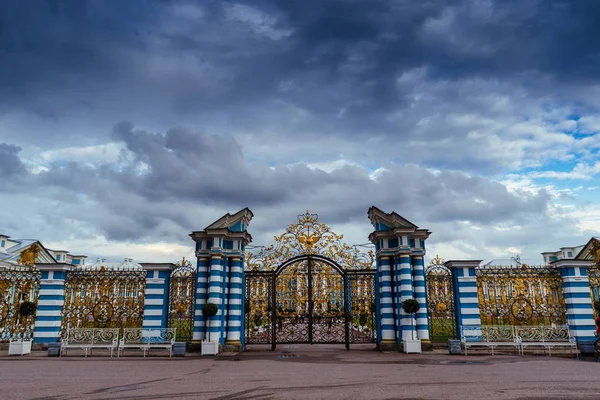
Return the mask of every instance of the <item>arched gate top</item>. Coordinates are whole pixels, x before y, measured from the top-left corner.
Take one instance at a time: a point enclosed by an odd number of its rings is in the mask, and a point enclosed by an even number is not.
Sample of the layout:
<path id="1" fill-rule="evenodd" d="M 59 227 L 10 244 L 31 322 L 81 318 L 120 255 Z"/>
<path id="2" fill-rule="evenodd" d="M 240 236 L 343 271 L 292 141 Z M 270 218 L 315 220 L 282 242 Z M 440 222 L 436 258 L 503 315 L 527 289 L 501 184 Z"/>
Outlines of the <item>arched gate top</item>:
<path id="1" fill-rule="evenodd" d="M 333 260 L 327 257 L 322 256 L 317 254 L 303 254 L 288 259 L 279 265 L 275 270 L 275 275 L 278 276 L 286 269 L 290 266 L 296 263 L 303 261 L 308 261 L 309 259 L 320 262 L 324 263 L 330 266 L 334 269 L 341 275 L 345 275 L 345 269 L 339 264 Z"/>

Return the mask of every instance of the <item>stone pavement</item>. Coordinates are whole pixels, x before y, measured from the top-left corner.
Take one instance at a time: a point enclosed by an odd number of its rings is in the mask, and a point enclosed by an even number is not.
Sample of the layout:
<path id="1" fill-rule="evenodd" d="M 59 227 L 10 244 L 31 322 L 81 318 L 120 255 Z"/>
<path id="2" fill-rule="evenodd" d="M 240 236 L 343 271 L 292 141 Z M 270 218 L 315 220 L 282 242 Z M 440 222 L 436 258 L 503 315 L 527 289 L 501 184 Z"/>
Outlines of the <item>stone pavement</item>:
<path id="1" fill-rule="evenodd" d="M 412 355 L 376 352 L 368 348 L 356 348 L 347 352 L 342 346 L 304 345 L 279 345 L 275 352 L 257 346 L 244 353 L 230 353 L 216 357 L 202 357 L 195 355 L 170 359 L 159 354 L 148 358 L 136 357 L 109 358 L 103 355 L 85 358 L 76 355 L 60 358 L 50 358 L 41 353 L 20 357 L 0 357 L 0 399 L 236 399 L 540 399 L 600 399 L 600 363 L 580 361 L 573 359 L 538 356 L 488 355 L 451 356 L 440 352 Z"/>

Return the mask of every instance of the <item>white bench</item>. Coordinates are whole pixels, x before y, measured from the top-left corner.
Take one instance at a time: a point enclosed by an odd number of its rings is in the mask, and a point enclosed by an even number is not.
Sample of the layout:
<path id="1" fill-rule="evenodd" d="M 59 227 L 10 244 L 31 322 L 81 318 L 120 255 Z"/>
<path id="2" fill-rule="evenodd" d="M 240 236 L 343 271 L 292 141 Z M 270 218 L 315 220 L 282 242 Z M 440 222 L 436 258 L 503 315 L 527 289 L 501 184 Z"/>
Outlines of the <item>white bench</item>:
<path id="1" fill-rule="evenodd" d="M 550 355 L 553 348 L 559 348 L 568 349 L 578 357 L 577 344 L 575 339 L 571 334 L 569 327 L 565 326 L 514 326 L 515 335 L 519 343 L 521 354 L 523 354 L 525 348 L 543 348 L 546 355 L 546 349 Z"/>
<path id="2" fill-rule="evenodd" d="M 95 349 L 105 349 L 110 350 L 111 358 L 113 355 L 113 351 L 118 348 L 119 328 L 71 328 L 66 330 L 65 335 L 61 340 L 60 355 L 61 357 L 69 349 L 77 348 L 85 350 L 85 357 Z"/>
<path id="3" fill-rule="evenodd" d="M 520 354 L 520 346 L 512 326 L 481 326 L 477 325 L 471 326 L 467 325 L 461 327 L 461 343 L 465 351 L 465 355 L 468 355 L 468 348 L 473 347 L 483 347 L 491 350 L 491 354 L 494 355 L 494 349 L 502 347 L 512 348 Z"/>
<path id="4" fill-rule="evenodd" d="M 118 352 L 118 357 L 126 349 L 138 349 L 143 351 L 144 358 L 151 349 L 163 349 L 168 350 L 170 358 L 172 355 L 172 351 L 175 340 L 176 328 L 125 328 L 123 331 L 123 335 L 119 343 Z"/>

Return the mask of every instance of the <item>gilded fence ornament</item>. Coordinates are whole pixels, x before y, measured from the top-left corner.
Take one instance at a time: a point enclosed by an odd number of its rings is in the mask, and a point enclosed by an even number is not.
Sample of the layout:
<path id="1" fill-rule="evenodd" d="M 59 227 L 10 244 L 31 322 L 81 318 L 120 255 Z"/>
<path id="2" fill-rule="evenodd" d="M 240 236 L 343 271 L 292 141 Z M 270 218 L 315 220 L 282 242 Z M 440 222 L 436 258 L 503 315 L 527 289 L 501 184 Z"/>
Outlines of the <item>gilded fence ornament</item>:
<path id="1" fill-rule="evenodd" d="M 21 338 L 27 339 L 32 337 L 34 328 L 35 315 L 25 316 L 19 315 L 19 308 L 23 302 L 30 302 L 37 303 L 41 277 L 41 273 L 37 270 L 33 268 L 25 266 L 10 266 L 6 267 L 0 267 L 0 328 L 3 328 L 0 334 L 0 341 Z"/>
<path id="2" fill-rule="evenodd" d="M 177 263 L 177 267 L 172 271 L 169 286 L 169 318 L 168 322 L 170 328 L 176 328 L 177 341 L 191 341 L 193 334 L 193 328 L 195 309 L 196 277 L 196 269 L 189 260 L 183 259 Z"/>
<path id="3" fill-rule="evenodd" d="M 437 255 L 426 267 L 425 274 L 430 338 L 433 342 L 456 338 L 456 328 L 452 276 L 450 270 L 444 266 L 445 261 Z"/>
<path id="4" fill-rule="evenodd" d="M 133 328 L 142 326 L 146 281 L 146 271 L 135 269 L 113 269 L 102 267 L 96 270 L 91 269 L 79 268 L 69 271 L 65 284 L 65 306 L 63 312 L 63 319 L 62 330 L 73 328 Z"/>
<path id="5" fill-rule="evenodd" d="M 566 314 L 562 286 L 562 280 L 558 269 L 544 266 L 531 266 L 522 264 L 518 266 L 488 266 L 480 267 L 476 270 L 478 297 L 481 320 L 483 325 L 549 325 L 556 324 L 561 325 L 566 322 Z"/>

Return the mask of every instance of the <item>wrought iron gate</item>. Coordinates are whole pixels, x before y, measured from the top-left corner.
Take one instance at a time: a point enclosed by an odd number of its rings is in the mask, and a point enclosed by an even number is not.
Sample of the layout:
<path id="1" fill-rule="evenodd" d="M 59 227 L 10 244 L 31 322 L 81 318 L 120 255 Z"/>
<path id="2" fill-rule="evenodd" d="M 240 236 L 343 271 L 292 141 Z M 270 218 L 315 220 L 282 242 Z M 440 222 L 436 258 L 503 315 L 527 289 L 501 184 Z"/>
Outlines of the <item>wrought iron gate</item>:
<path id="1" fill-rule="evenodd" d="M 183 341 L 188 342 L 192 340 L 195 309 L 196 277 L 196 270 L 191 263 L 184 258 L 172 272 L 169 287 L 169 314 L 168 323 L 170 328 L 176 328 L 176 336 L 178 341 Z"/>
<path id="2" fill-rule="evenodd" d="M 32 337 L 34 329 L 35 315 L 23 316 L 19 315 L 19 309 L 24 302 L 31 302 L 37 304 L 41 275 L 39 271 L 32 267 L 18 266 L 10 266 L 4 267 L 0 266 L 0 329 L 0 341 L 5 340 L 21 338 L 27 339 Z"/>
<path id="3" fill-rule="evenodd" d="M 255 254 L 248 254 L 245 275 L 245 344 L 270 343 L 274 349 L 277 343 L 345 343 L 347 347 L 352 343 L 365 343 L 376 342 L 375 287 L 374 255 L 372 251 L 362 252 L 341 242 L 342 236 L 336 234 L 327 226 L 318 222 L 318 215 L 307 213 L 298 216 L 299 223 L 290 225 L 284 234 L 275 238 L 276 243 Z"/>
<path id="4" fill-rule="evenodd" d="M 129 328 L 142 327 L 146 281 L 146 270 L 110 269 L 102 267 L 96 270 L 80 268 L 69 271 L 65 283 L 65 303 L 63 314 L 62 330 L 73 328 Z"/>
<path id="5" fill-rule="evenodd" d="M 443 342 L 457 337 L 455 317 L 455 311 L 453 285 L 451 272 L 448 268 L 444 266 L 444 260 L 437 256 L 430 262 L 425 272 L 426 282 L 427 306 L 430 340 L 433 342 Z"/>

